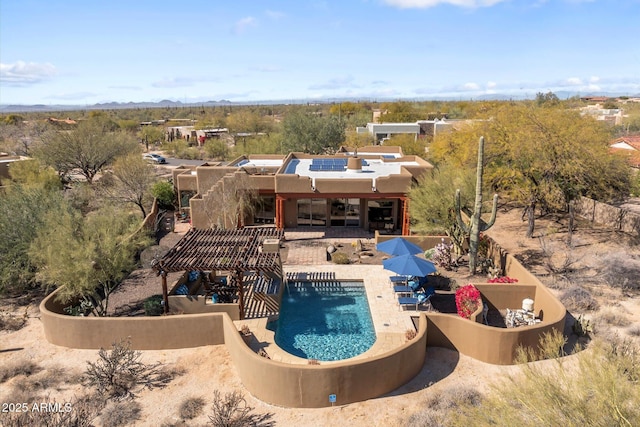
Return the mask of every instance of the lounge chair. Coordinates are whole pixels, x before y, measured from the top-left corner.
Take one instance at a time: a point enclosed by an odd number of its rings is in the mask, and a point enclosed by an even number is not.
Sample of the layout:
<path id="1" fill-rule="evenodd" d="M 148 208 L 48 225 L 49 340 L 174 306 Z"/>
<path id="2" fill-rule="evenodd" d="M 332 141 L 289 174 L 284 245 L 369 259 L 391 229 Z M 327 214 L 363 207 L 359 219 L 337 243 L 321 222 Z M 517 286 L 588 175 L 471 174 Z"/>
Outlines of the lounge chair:
<path id="1" fill-rule="evenodd" d="M 418 310 L 419 306 L 427 304 L 431 305 L 430 301 L 431 297 L 435 294 L 435 288 L 429 288 L 423 293 L 416 293 L 414 297 L 398 297 L 398 302 L 401 308 L 404 309 L 414 306 L 416 311 Z"/>
<path id="2" fill-rule="evenodd" d="M 406 285 L 395 285 L 393 288 L 395 293 L 402 294 L 408 294 L 410 295 L 414 293 L 419 292 L 422 287 L 422 286 L 419 282 L 414 280 L 410 280 Z"/>
<path id="3" fill-rule="evenodd" d="M 406 276 L 402 276 L 396 275 L 398 276 L 391 276 L 390 275 L 389 280 L 392 285 L 402 284 L 406 285 L 408 280 L 408 277 Z"/>

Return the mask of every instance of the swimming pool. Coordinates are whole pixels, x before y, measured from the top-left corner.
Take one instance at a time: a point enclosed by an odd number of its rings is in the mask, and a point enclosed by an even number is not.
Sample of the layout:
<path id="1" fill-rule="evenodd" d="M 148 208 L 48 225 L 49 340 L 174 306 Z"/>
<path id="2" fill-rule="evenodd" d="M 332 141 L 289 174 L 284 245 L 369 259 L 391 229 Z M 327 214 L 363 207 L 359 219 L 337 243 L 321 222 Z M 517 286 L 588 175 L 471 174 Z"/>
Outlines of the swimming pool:
<path id="1" fill-rule="evenodd" d="M 364 286 L 362 282 L 352 281 L 335 281 L 319 282 L 297 281 L 290 282 L 283 292 L 281 308 L 278 321 L 269 323 L 268 328 L 275 331 L 275 340 L 277 345 L 286 351 L 298 357 L 323 361 L 331 361 L 347 359 L 358 355 L 366 351 L 374 344 L 376 337 Z"/>

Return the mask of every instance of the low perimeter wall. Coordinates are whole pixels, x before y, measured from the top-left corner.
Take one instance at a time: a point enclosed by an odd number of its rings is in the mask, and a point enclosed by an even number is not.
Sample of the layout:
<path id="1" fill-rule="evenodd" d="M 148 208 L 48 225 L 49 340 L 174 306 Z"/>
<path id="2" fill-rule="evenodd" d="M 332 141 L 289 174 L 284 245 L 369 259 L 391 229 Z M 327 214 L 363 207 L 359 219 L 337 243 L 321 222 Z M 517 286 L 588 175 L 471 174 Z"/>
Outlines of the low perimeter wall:
<path id="1" fill-rule="evenodd" d="M 331 406 L 329 395 L 336 394 L 336 404 L 342 405 L 374 398 L 393 391 L 415 377 L 423 367 L 426 355 L 427 335 L 427 321 L 424 313 L 420 316 L 418 333 L 415 338 L 395 350 L 372 358 L 313 365 L 293 365 L 271 360 L 258 355 L 246 345 L 230 317 L 225 313 L 216 313 L 129 318 L 76 317 L 62 314 L 63 307 L 54 300 L 56 291 L 41 302 L 40 309 L 46 339 L 52 344 L 73 348 L 91 349 L 108 348 L 115 342 L 130 337 L 132 348 L 142 350 L 170 349 L 225 344 L 243 383 L 249 392 L 257 398 L 274 405 L 289 407 L 320 407 Z"/>

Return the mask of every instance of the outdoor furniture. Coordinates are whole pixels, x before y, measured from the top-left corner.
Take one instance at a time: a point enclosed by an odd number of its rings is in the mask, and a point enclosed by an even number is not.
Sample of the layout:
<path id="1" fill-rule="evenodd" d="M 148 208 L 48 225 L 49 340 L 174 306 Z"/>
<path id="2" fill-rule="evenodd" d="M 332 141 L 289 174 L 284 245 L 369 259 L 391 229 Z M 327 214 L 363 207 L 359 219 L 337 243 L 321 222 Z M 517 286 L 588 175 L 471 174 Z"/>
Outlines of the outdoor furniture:
<path id="1" fill-rule="evenodd" d="M 410 296 L 412 295 L 414 291 L 411 287 L 404 285 L 395 285 L 393 288 L 395 293 L 399 295 L 403 295 Z"/>
<path id="2" fill-rule="evenodd" d="M 521 309 L 512 310 L 507 308 L 506 312 L 505 321 L 507 328 L 512 328 L 521 326 L 525 326 L 534 325 L 541 322 L 541 320 L 535 317 L 534 312 Z"/>
<path id="3" fill-rule="evenodd" d="M 398 302 L 401 309 L 405 309 L 414 306 L 416 311 L 418 310 L 419 306 L 427 304 L 431 305 L 430 301 L 431 297 L 435 294 L 435 289 L 429 288 L 423 293 L 416 293 L 414 297 L 398 297 Z"/>
<path id="4" fill-rule="evenodd" d="M 394 276 L 390 276 L 389 279 L 389 280 L 392 285 L 401 284 L 407 284 L 409 278 L 407 276 L 403 276 L 398 275 Z"/>

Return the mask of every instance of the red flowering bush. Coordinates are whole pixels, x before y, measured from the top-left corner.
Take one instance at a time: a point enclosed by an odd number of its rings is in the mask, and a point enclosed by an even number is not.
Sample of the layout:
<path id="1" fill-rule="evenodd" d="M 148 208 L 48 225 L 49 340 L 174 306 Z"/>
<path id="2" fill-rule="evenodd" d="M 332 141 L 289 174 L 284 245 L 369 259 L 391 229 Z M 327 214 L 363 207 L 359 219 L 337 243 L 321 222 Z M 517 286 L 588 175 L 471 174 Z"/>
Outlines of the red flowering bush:
<path id="1" fill-rule="evenodd" d="M 480 291 L 472 284 L 468 284 L 456 290 L 455 298 L 458 315 L 464 318 L 469 319 L 472 313 L 473 313 L 482 305 Z"/>
<path id="2" fill-rule="evenodd" d="M 491 283 L 514 283 L 518 282 L 518 279 L 513 278 L 506 276 L 501 276 L 503 277 L 498 277 L 490 279 L 486 282 Z"/>

